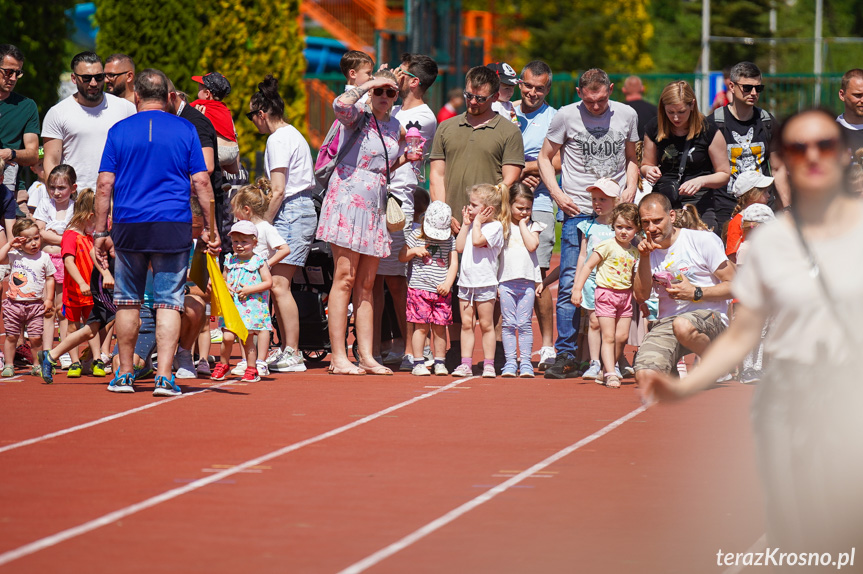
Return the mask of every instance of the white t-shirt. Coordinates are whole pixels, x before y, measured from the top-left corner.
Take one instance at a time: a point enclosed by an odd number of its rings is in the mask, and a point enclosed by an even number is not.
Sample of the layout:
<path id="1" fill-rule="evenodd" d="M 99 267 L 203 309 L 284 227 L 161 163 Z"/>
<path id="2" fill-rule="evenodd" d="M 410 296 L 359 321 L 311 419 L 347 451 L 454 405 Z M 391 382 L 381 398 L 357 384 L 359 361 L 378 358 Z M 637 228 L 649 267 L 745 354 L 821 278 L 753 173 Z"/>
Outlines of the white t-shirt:
<path id="1" fill-rule="evenodd" d="M 519 227 L 511 222 L 509 239 L 500 256 L 499 282 L 514 280 L 525 279 L 537 282 L 542 281 L 536 250 L 531 252 L 527 250 Z M 531 232 L 541 233 L 546 228 L 546 224 L 539 222 L 530 222 L 527 229 Z"/>
<path id="2" fill-rule="evenodd" d="M 40 251 L 32 255 L 13 249 L 8 254 L 11 270 L 9 278 L 9 287 L 7 291 L 7 298 L 18 301 L 38 301 L 43 299 L 46 279 L 55 274 L 56 270 L 48 254 Z"/>
<path id="3" fill-rule="evenodd" d="M 57 209 L 54 199 L 46 194 L 33 213 L 33 219 L 45 222 L 47 229 L 53 231 L 62 236 L 65 231 L 67 225 L 71 219 L 74 211 L 74 201 L 70 199 L 64 220 L 57 220 Z"/>
<path id="4" fill-rule="evenodd" d="M 58 139 L 62 141 L 61 163 L 71 165 L 76 171 L 78 189 L 91 188 L 95 190 L 101 159 L 109 129 L 118 122 L 136 113 L 135 105 L 125 99 L 105 93 L 102 102 L 93 108 L 80 105 L 73 95 L 62 100 L 48 111 L 44 118 L 41 135 L 43 139 L 48 138 Z"/>
<path id="5" fill-rule="evenodd" d="M 659 319 L 691 311 L 706 309 L 715 311 L 721 315 L 723 322 L 727 324 L 728 301 L 701 301 L 697 302 L 676 300 L 669 297 L 664 285 L 656 280 L 658 273 L 669 272 L 673 275 L 684 275 L 694 287 L 710 287 L 722 282 L 713 274 L 727 259 L 721 239 L 714 232 L 685 229 L 681 229 L 677 239 L 667 250 L 657 249 L 650 254 L 651 271 L 659 298 Z"/>
<path id="6" fill-rule="evenodd" d="M 626 175 L 625 143 L 639 141 L 637 126 L 637 114 L 631 106 L 611 100 L 607 111 L 599 116 L 592 115 L 580 102 L 562 107 L 553 118 L 546 135 L 550 142 L 562 145 L 562 165 L 561 188 L 575 203 L 582 213 L 592 212 L 591 194 L 585 190 L 601 177 L 612 178 L 624 187 Z"/>
<path id="7" fill-rule="evenodd" d="M 517 125 L 519 124 L 513 103 L 509 101 L 497 101 L 492 104 L 492 110 L 504 117 L 507 120 Z"/>
<path id="8" fill-rule="evenodd" d="M 436 117 L 428 105 L 424 104 L 404 111 L 399 105 L 394 107 L 391 115 L 397 119 L 406 131 L 409 122 L 419 123 L 419 131 L 426 140 L 423 150 L 425 154 L 430 151 L 437 125 Z M 413 216 L 414 204 L 413 192 L 418 185 L 418 181 L 414 169 L 414 164 L 419 169 L 423 169 L 424 163 L 420 161 L 407 164 L 399 168 L 392 174 L 391 183 L 394 195 L 403 202 L 402 207 L 408 220 Z M 399 155 L 405 154 L 406 144 L 403 140 L 400 144 Z M 391 162 L 395 159 L 390 157 Z"/>
<path id="9" fill-rule="evenodd" d="M 498 282 L 499 256 L 504 244 L 503 229 L 502 224 L 496 220 L 487 223 L 482 226 L 481 231 L 486 240 L 486 246 L 480 247 L 474 247 L 472 239 L 472 229 L 474 224 L 472 221 L 462 256 L 458 286 L 467 288 L 497 286 Z"/>
<path id="10" fill-rule="evenodd" d="M 278 129 L 269 136 L 267 140 L 265 156 L 265 169 L 267 177 L 271 177 L 271 171 L 278 168 L 286 168 L 286 179 L 284 197 L 286 199 L 296 194 L 313 188 L 315 182 L 313 164 L 309 145 L 297 129 L 291 125 L 287 125 Z"/>
<path id="11" fill-rule="evenodd" d="M 43 198 L 47 197 L 47 188 L 41 181 L 35 181 L 28 190 L 28 197 L 27 206 L 35 209 L 40 204 Z"/>
<path id="12" fill-rule="evenodd" d="M 258 234 L 257 243 L 253 251 L 255 255 L 258 255 L 267 261 L 276 252 L 277 248 L 286 243 L 286 242 L 280 235 L 274 226 L 265 220 L 261 220 L 255 224 Z"/>

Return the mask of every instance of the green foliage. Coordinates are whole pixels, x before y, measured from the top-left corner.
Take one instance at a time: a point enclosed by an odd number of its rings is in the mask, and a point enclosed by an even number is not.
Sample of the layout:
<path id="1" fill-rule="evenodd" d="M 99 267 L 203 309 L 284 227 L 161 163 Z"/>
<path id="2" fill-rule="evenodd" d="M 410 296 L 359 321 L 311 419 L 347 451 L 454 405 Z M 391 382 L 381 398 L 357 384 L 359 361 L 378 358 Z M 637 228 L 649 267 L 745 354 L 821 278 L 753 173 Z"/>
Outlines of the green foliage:
<path id="1" fill-rule="evenodd" d="M 201 36 L 205 44 L 200 60 L 200 69 L 206 71 L 219 71 L 228 78 L 232 86 L 232 92 L 225 100 L 226 105 L 232 110 L 242 155 L 253 159 L 255 151 L 262 151 L 265 145 L 253 124 L 246 119 L 245 112 L 249 111 L 249 101 L 266 75 L 271 74 L 278 80 L 280 93 L 285 102 L 285 119 L 306 135 L 306 93 L 303 79 L 306 65 L 303 55 L 304 42 L 298 26 L 300 0 L 218 0 L 209 6 L 209 20 Z"/>
<path id="2" fill-rule="evenodd" d="M 99 29 L 97 40 L 97 51 L 104 59 L 113 53 L 121 52 L 133 57 L 137 69 L 158 68 L 179 85 L 195 74 L 201 73 L 195 66 L 201 53 L 202 43 L 202 24 L 198 15 L 207 2 L 189 0 L 98 0 L 95 19 Z"/>
<path id="3" fill-rule="evenodd" d="M 15 91 L 36 101 L 41 117 L 57 100 L 57 91 L 63 72 L 68 71 L 69 58 L 67 58 L 66 39 L 69 34 L 71 23 L 64 11 L 74 6 L 74 0 L 43 0 L 24 2 L 17 0 L 0 0 L 0 14 L 3 14 L 3 32 L 0 42 L 16 45 L 22 52 L 25 58 L 24 70 L 25 74 L 19 81 Z"/>

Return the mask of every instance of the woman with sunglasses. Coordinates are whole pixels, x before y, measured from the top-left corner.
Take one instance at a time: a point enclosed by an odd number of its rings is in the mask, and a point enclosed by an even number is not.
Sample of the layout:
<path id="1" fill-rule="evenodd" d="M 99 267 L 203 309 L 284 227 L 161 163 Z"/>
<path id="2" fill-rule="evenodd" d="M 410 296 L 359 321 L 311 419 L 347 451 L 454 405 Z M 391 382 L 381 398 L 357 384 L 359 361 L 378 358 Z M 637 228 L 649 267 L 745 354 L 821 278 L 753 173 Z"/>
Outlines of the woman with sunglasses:
<path id="1" fill-rule="evenodd" d="M 707 350 L 700 365 L 681 380 L 660 376 L 641 389 L 646 400 L 683 398 L 709 388 L 760 342 L 764 320 L 770 315 L 772 325 L 763 344 L 765 375 L 758 386 L 751 409 L 760 470 L 766 500 L 768 547 L 804 549 L 808 552 L 849 551 L 863 541 L 863 387 L 860 383 L 858 356 L 863 345 L 860 327 L 863 317 L 863 202 L 847 191 L 845 177 L 850 160 L 844 135 L 830 112 L 810 109 L 789 118 L 780 129 L 778 150 L 789 177 L 792 201 L 790 211 L 755 231 L 745 267 L 741 269 L 732 289 L 738 301 L 730 327 Z"/>
<path id="2" fill-rule="evenodd" d="M 667 85 L 660 96 L 658 116 L 646 124 L 641 172 L 643 177 L 654 186 L 653 190 L 669 198 L 674 209 L 679 209 L 685 204 L 694 204 L 703 221 L 712 229 L 716 224 L 713 200 L 713 190 L 725 186 L 730 178 L 730 168 L 724 137 L 714 124 L 709 124 L 699 110 L 695 94 L 690 85 L 684 81 L 676 81 Z"/>
<path id="3" fill-rule="evenodd" d="M 345 153 L 332 174 L 322 208 L 316 237 L 329 243 L 332 249 L 335 267 L 334 280 L 329 296 L 329 330 L 332 356 L 329 373 L 354 375 L 371 374 L 391 375 L 393 371 L 374 360 L 372 351 L 373 329 L 373 289 L 379 260 L 390 253 L 390 236 L 386 227 L 386 205 L 388 174 L 405 163 L 404 156 L 399 157 L 399 144 L 404 135 L 400 122 L 389 114 L 399 93 L 396 77 L 388 70 L 381 70 L 371 79 L 336 98 L 333 105 L 337 120 L 344 126 L 342 143 L 350 141 L 351 132 L 360 131 L 350 150 Z M 360 366 L 353 365 L 348 359 L 345 347 L 348 304 L 353 292 L 355 324 Z M 370 95 L 367 105 L 358 101 L 368 91 Z"/>

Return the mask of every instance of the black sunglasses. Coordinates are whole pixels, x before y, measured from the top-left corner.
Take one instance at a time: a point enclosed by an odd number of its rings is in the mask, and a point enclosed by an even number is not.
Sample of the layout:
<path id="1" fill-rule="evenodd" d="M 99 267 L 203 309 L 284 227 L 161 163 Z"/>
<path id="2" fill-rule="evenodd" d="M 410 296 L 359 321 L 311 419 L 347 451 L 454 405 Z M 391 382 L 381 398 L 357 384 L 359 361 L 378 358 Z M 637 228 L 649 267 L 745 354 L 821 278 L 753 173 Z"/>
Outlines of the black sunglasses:
<path id="1" fill-rule="evenodd" d="M 89 84 L 94 78 L 98 84 L 104 81 L 106 74 L 104 73 L 100 73 L 98 74 L 74 74 L 77 78 L 84 83 Z"/>
<path id="2" fill-rule="evenodd" d="M 749 94 L 754 89 L 759 95 L 765 89 L 765 85 L 761 85 L 743 84 L 735 82 L 744 94 Z"/>
<path id="3" fill-rule="evenodd" d="M 122 75 L 127 74 L 131 72 L 131 70 L 126 71 L 117 73 L 105 73 L 104 76 L 108 79 L 113 81 L 113 80 Z"/>
<path id="4" fill-rule="evenodd" d="M 485 103 L 491 96 L 482 96 L 476 95 L 466 91 L 463 92 L 464 97 L 467 101 L 474 100 L 479 104 Z"/>
<path id="5" fill-rule="evenodd" d="M 0 68 L 0 69 L 6 77 L 10 77 L 15 76 L 19 78 L 24 75 L 23 69 L 4 68 Z"/>
<path id="6" fill-rule="evenodd" d="M 387 89 L 379 87 L 372 90 L 373 95 L 378 96 L 382 96 L 385 91 L 388 98 L 394 98 L 399 94 L 396 90 L 388 88 Z"/>
<path id="7" fill-rule="evenodd" d="M 253 120 L 256 115 L 263 110 L 259 109 L 258 110 L 250 111 L 251 112 L 246 112 L 246 116 L 249 120 Z"/>

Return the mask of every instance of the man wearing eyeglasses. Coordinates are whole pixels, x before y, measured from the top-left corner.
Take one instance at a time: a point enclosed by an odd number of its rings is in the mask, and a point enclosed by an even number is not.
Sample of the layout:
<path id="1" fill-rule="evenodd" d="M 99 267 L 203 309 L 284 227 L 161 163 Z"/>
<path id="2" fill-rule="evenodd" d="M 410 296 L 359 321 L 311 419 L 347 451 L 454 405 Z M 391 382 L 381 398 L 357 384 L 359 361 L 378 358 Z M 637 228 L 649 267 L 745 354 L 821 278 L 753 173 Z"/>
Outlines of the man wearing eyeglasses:
<path id="1" fill-rule="evenodd" d="M 789 206 L 790 202 L 790 192 L 784 173 L 784 169 L 775 157 L 776 152 L 771 144 L 778 131 L 778 123 L 771 113 L 756 106 L 764 87 L 760 69 L 753 63 L 743 61 L 731 68 L 728 86 L 732 102 L 716 110 L 708 117 L 708 121 L 715 124 L 725 137 L 731 169 L 731 178 L 725 188 L 716 189 L 714 193 L 717 224 L 715 232 L 721 235 L 737 203 L 737 198 L 730 193 L 739 174 L 746 171 L 757 171 L 766 176 L 773 176 L 777 196 L 782 205 L 774 205 L 775 200 L 771 198 L 771 207 Z"/>
<path id="2" fill-rule="evenodd" d="M 130 56 L 120 53 L 110 55 L 106 60 L 104 68 L 105 76 L 105 91 L 117 97 L 126 99 L 133 104 L 135 103 L 134 97 L 135 93 L 134 85 L 135 75 L 135 64 Z"/>
<path id="3" fill-rule="evenodd" d="M 116 123 L 136 113 L 135 105 L 125 99 L 103 92 L 106 77 L 101 59 L 96 53 L 88 51 L 74 55 L 71 65 L 72 72 L 71 77 L 77 88 L 77 92 L 56 104 L 45 115 L 42 128 L 45 173 L 49 174 L 58 164 L 68 164 L 74 168 L 77 176 L 78 189 L 91 188 L 95 189 L 98 176 L 98 168 L 109 130 Z"/>
<path id="4" fill-rule="evenodd" d="M 19 79 L 23 74 L 24 56 L 16 46 L 3 43 L 0 47 L 0 149 L 0 158 L 6 162 L 7 166 L 3 174 L 3 183 L 14 192 L 25 189 L 24 183 L 20 176 L 20 166 L 27 166 L 36 164 L 38 160 L 38 148 L 39 120 L 37 107 L 34 101 L 13 91 Z"/>

